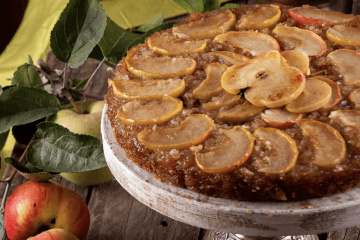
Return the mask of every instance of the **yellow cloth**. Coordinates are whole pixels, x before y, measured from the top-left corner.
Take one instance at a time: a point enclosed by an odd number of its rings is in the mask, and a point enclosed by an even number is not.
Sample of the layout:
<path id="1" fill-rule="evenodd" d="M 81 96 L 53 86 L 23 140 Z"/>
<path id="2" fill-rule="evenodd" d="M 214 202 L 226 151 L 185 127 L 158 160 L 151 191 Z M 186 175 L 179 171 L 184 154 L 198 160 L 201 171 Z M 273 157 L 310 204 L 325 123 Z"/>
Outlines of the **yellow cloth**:
<path id="1" fill-rule="evenodd" d="M 0 86 L 9 86 L 12 82 L 5 80 L 12 78 L 18 66 L 28 62 L 28 56 L 30 55 L 35 63 L 39 59 L 45 60 L 50 47 L 50 34 L 52 29 L 69 0 L 29 0 L 23 19 L 16 33 L 6 48 L 0 56 Z M 171 0 L 105 0 L 101 1 L 108 16 L 113 20 L 121 27 L 125 29 L 142 25 L 154 15 L 158 13 L 164 13 L 165 18 L 169 18 L 180 15 L 185 14 L 187 11 L 179 6 Z M 0 172 L 0 179 L 2 176 L 2 170 L 6 167 L 3 158 L 11 156 L 15 140 L 10 133 L 6 144 L 0 155 L 3 163 Z M 220 1 L 225 2 L 226 0 Z"/>

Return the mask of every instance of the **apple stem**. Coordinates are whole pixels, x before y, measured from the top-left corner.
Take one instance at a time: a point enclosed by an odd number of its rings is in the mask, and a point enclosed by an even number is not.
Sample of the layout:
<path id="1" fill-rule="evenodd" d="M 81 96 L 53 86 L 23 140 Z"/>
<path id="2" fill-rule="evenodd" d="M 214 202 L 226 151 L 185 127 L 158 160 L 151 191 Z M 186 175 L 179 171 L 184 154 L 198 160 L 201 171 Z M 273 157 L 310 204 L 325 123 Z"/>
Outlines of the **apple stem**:
<path id="1" fill-rule="evenodd" d="M 29 65 L 35 68 L 44 75 L 45 75 L 45 77 L 51 81 L 55 81 L 53 77 L 42 69 L 37 67 L 37 66 L 34 65 L 30 63 L 27 65 Z"/>
<path id="2" fill-rule="evenodd" d="M 86 90 L 89 86 L 95 75 L 100 68 L 106 60 L 106 57 L 104 57 L 102 61 L 99 64 L 95 70 L 92 74 L 82 90 L 83 92 L 86 91 Z"/>
<path id="3" fill-rule="evenodd" d="M 77 105 L 73 99 L 72 97 L 70 100 L 71 104 L 75 107 L 79 114 L 82 114 L 82 112 Z"/>

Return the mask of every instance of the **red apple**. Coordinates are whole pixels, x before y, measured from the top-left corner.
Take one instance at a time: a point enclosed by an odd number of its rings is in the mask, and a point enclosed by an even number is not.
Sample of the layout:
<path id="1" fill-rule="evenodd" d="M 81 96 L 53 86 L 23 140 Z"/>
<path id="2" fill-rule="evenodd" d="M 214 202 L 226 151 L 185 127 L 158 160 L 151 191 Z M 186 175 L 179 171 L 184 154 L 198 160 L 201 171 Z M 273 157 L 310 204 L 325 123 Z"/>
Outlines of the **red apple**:
<path id="1" fill-rule="evenodd" d="M 73 234 L 62 229 L 56 228 L 55 229 L 51 229 L 33 237 L 28 238 L 28 240 L 68 240 L 78 240 L 78 238 L 74 235 Z"/>
<path id="2" fill-rule="evenodd" d="M 5 230 L 10 240 L 25 239 L 39 234 L 42 232 L 50 229 L 59 228 L 71 233 L 80 239 L 85 239 L 90 225 L 90 216 L 88 208 L 84 200 L 79 195 L 57 183 L 51 181 L 39 182 L 28 181 L 19 186 L 11 195 L 8 200 L 5 209 Z"/>

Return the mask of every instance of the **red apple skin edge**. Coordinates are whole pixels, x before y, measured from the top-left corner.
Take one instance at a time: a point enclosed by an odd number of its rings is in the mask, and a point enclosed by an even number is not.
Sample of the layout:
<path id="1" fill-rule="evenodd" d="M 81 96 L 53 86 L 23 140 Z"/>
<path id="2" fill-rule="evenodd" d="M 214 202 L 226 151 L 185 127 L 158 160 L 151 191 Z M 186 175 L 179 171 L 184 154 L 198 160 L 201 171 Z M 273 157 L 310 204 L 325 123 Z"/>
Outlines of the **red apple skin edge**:
<path id="1" fill-rule="evenodd" d="M 5 209 L 5 230 L 7 235 L 10 240 L 15 240 L 26 239 L 41 233 L 41 229 L 48 228 L 48 229 L 59 228 L 71 233 L 81 240 L 85 240 L 90 224 L 90 216 L 88 207 L 84 200 L 76 193 L 68 189 L 57 183 L 50 181 L 40 182 L 28 181 L 19 186 L 11 195 L 8 200 Z"/>
<path id="2" fill-rule="evenodd" d="M 56 229 L 51 229 L 33 237 L 28 238 L 27 240 L 67 240 L 79 240 L 78 238 L 71 233 L 66 231 L 62 229 L 54 228 Z"/>

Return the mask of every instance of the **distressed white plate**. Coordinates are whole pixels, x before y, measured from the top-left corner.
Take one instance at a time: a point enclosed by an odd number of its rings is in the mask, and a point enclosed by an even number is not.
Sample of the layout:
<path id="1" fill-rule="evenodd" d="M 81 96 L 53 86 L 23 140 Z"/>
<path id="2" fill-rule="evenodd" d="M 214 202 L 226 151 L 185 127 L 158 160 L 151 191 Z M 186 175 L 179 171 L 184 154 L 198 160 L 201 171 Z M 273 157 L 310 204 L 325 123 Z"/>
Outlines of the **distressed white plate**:
<path id="1" fill-rule="evenodd" d="M 101 124 L 101 129 L 106 160 L 112 173 L 121 186 L 139 201 L 162 214 L 179 221 L 202 228 L 251 236 L 275 236 L 298 235 L 317 233 L 323 233 L 355 226 L 360 224 L 360 188 L 356 188 L 346 192 L 326 197 L 296 202 L 259 202 L 239 201 L 205 196 L 185 189 L 180 188 L 158 181 L 154 175 L 136 166 L 131 160 L 127 159 L 122 148 L 118 144 L 115 138 L 106 113 L 108 106 L 104 106 Z"/>

